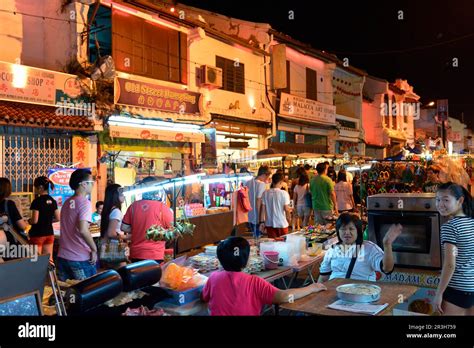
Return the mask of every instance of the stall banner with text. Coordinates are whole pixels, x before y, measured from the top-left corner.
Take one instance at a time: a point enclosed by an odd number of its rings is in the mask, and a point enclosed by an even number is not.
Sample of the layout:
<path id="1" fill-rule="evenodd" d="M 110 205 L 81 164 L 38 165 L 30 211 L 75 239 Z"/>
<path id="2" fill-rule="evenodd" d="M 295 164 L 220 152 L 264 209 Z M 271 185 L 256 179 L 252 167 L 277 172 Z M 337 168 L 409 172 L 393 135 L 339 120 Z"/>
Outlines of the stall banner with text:
<path id="1" fill-rule="evenodd" d="M 53 182 L 54 186 L 54 190 L 50 190 L 50 194 L 56 201 L 60 210 L 66 199 L 74 195 L 74 191 L 69 187 L 69 182 L 71 175 L 77 168 L 54 168 L 48 170 L 48 178 Z M 89 170 L 91 168 L 83 168 Z"/>
<path id="2" fill-rule="evenodd" d="M 201 114 L 201 94 L 199 93 L 162 86 L 154 84 L 120 78 L 118 78 L 115 87 L 115 103 L 145 108 L 154 109 L 162 111 L 183 114 Z"/>

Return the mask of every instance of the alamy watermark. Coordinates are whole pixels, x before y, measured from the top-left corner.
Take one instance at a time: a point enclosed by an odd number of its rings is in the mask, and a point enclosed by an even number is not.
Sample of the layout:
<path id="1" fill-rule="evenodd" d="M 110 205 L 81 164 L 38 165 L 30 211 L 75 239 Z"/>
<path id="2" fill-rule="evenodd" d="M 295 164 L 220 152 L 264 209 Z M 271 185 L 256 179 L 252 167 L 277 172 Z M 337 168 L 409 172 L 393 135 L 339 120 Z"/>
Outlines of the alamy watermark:
<path id="1" fill-rule="evenodd" d="M 37 245 L 21 245 L 11 244 L 7 242 L 6 244 L 0 244 L 0 258 L 14 259 L 21 258 L 31 258 L 30 262 L 37 262 L 39 253 Z"/>
<path id="2" fill-rule="evenodd" d="M 391 103 L 391 114 L 390 111 L 390 107 L 388 103 L 380 103 L 380 115 L 383 116 L 412 116 L 414 120 L 420 120 L 420 103 L 416 102 L 417 103 L 408 103 L 403 102 L 399 103 Z"/>
<path id="3" fill-rule="evenodd" d="M 87 117 L 93 119 L 96 115 L 96 103 L 76 102 L 72 102 L 65 101 L 61 102 L 56 102 L 56 109 L 55 113 L 59 116 L 80 116 Z"/>
<path id="4" fill-rule="evenodd" d="M 356 255 L 357 255 L 357 260 L 362 262 L 365 258 L 365 247 L 366 246 L 357 244 L 358 245 L 350 244 L 352 245 L 341 244 L 337 246 L 339 247 L 333 249 L 333 254 L 331 255 L 335 258 L 351 258 Z"/>

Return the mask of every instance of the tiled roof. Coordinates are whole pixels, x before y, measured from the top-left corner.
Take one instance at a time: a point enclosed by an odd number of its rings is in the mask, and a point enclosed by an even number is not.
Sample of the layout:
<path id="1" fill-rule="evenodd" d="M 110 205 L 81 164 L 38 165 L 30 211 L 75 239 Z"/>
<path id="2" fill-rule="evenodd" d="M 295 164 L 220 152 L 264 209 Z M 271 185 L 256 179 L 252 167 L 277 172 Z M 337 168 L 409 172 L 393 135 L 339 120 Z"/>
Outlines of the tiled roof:
<path id="1" fill-rule="evenodd" d="M 56 112 L 57 108 L 53 106 L 37 105 L 23 103 L 4 101 L 0 101 L 0 125 L 5 125 L 33 127 L 59 129 L 90 131 L 94 131 L 94 122 L 86 117 L 84 116 L 70 116 L 58 115 Z"/>

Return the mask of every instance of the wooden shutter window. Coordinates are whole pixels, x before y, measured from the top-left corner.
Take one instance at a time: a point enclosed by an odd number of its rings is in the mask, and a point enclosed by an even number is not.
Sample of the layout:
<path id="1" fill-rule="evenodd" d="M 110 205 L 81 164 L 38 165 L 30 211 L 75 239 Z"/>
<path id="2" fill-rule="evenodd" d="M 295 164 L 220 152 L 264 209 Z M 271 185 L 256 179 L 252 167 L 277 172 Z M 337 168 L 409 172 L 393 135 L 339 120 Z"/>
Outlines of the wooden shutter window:
<path id="1" fill-rule="evenodd" d="M 307 99 L 311 99 L 317 101 L 317 76 L 316 71 L 309 68 L 306 68 L 306 97 Z"/>
<path id="2" fill-rule="evenodd" d="M 216 67 L 222 69 L 223 73 L 222 80 L 223 78 L 223 84 L 222 89 L 228 91 L 245 94 L 245 73 L 244 64 L 239 62 L 239 66 L 235 66 L 235 61 L 218 56 L 216 56 Z"/>
<path id="3" fill-rule="evenodd" d="M 187 35 L 178 31 L 156 25 L 141 18 L 125 14 L 118 10 L 114 9 L 112 13 L 112 52 L 117 70 L 166 81 L 187 84 Z"/>
<path id="4" fill-rule="evenodd" d="M 287 83 L 286 88 L 282 90 L 284 92 L 290 94 L 291 92 L 291 85 L 290 80 L 291 82 L 290 73 L 290 61 L 287 60 L 286 63 L 286 75 Z"/>

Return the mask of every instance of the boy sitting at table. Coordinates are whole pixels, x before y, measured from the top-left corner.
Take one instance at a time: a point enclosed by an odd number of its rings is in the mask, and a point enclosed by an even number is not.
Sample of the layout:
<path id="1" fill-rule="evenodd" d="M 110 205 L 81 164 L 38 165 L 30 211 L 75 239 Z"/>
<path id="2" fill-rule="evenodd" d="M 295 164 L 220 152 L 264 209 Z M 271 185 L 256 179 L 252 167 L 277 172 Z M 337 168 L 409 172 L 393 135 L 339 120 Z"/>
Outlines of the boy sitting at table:
<path id="1" fill-rule="evenodd" d="M 279 304 L 289 302 L 326 289 L 324 285 L 315 283 L 303 288 L 296 289 L 282 290 L 278 289 L 262 278 L 242 272 L 248 263 L 250 251 L 250 246 L 247 240 L 241 237 L 230 237 L 218 244 L 217 251 L 217 256 L 224 270 L 212 273 L 202 293 L 202 300 L 209 303 L 209 309 L 212 316 L 259 316 L 264 306 L 264 305 Z"/>

